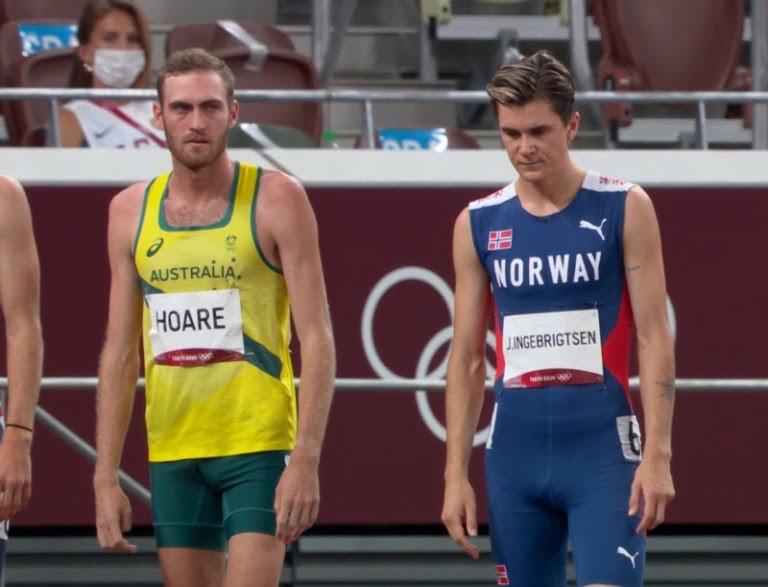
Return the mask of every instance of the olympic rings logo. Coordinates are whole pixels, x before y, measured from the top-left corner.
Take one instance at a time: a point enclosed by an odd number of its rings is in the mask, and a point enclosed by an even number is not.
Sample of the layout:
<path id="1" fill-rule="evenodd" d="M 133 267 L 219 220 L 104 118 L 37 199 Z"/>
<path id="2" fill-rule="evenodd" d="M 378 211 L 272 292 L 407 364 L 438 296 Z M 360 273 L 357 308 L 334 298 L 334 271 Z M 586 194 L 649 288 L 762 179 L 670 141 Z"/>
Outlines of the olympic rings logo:
<path id="1" fill-rule="evenodd" d="M 366 301 L 362 314 L 361 331 L 364 352 L 371 367 L 380 378 L 405 379 L 393 372 L 382 360 L 374 341 L 373 322 L 379 305 L 382 299 L 391 288 L 409 281 L 417 281 L 431 286 L 443 300 L 448 310 L 452 323 L 438 331 L 425 346 L 418 360 L 415 378 L 444 379 L 447 373 L 448 352 L 436 368 L 429 372 L 429 367 L 439 350 L 452 340 L 454 309 L 454 294 L 449 285 L 436 273 L 421 267 L 403 267 L 386 274 L 372 289 Z M 436 417 L 429 403 L 426 390 L 415 390 L 417 408 L 422 419 L 432 434 L 442 441 L 446 442 L 446 428 Z M 485 444 L 490 430 L 490 426 L 479 431 L 474 435 L 473 446 Z M 491 349 L 495 350 L 495 339 L 492 333 L 488 331 L 486 342 Z M 486 368 L 491 379 L 494 371 L 490 362 L 486 360 Z"/>
<path id="2" fill-rule="evenodd" d="M 451 324 L 438 331 L 425 346 L 418 360 L 415 378 L 436 379 L 444 379 L 447 373 L 448 353 L 436 368 L 429 372 L 429 366 L 440 348 L 451 341 L 452 337 L 454 314 L 454 294 L 449 285 L 437 274 L 423 267 L 409 266 L 394 270 L 382 277 L 370 292 L 363 310 L 361 325 L 361 332 L 364 352 L 371 367 L 380 378 L 406 379 L 391 370 L 382 360 L 374 341 L 373 322 L 379 305 L 382 299 L 391 288 L 409 281 L 416 281 L 431 286 L 443 300 L 451 318 Z M 426 390 L 415 390 L 417 408 L 422 419 L 431 433 L 441 441 L 446 442 L 446 428 L 436 417 L 429 403 Z M 675 311 L 670 298 L 667 297 L 666 304 L 669 323 L 674 339 L 677 327 Z M 487 442 L 491 424 L 475 433 L 472 446 L 480 446 Z M 488 330 L 486 338 L 486 345 L 495 351 L 495 336 Z M 487 378 L 492 381 L 494 368 L 486 358 Z M 559 374 L 557 379 L 564 381 L 571 378 L 571 374 Z"/>

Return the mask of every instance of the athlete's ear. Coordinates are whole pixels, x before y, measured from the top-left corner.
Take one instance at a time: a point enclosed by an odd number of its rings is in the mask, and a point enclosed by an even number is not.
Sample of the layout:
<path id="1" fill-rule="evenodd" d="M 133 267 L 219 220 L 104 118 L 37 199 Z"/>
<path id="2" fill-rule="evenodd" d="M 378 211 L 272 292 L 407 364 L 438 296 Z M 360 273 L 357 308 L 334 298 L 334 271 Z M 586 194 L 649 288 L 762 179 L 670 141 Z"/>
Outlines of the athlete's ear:
<path id="1" fill-rule="evenodd" d="M 239 113 L 239 102 L 233 98 L 229 104 L 229 115 L 228 128 L 233 128 L 237 124 Z"/>
<path id="2" fill-rule="evenodd" d="M 571 116 L 570 120 L 566 126 L 566 132 L 567 140 L 569 144 L 573 141 L 577 133 L 579 125 L 580 119 L 580 115 L 578 112 L 574 112 Z"/>
<path id="3" fill-rule="evenodd" d="M 153 103 L 153 123 L 155 127 L 159 129 L 164 130 L 164 124 L 162 116 L 162 108 L 158 100 Z"/>

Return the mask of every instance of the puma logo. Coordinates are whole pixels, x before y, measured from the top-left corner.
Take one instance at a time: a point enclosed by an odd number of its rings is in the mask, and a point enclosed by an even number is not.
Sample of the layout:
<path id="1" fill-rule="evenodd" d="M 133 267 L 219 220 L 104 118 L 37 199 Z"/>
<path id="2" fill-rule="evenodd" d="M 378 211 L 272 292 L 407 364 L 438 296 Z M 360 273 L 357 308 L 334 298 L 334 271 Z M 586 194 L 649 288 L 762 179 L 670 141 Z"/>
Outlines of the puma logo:
<path id="1" fill-rule="evenodd" d="M 620 546 L 617 549 L 617 553 L 626 557 L 630 560 L 634 570 L 635 569 L 636 569 L 635 559 L 639 554 L 639 552 L 637 552 L 633 555 L 629 555 L 631 554 L 624 548 Z"/>
<path id="2" fill-rule="evenodd" d="M 602 240 L 605 241 L 605 238 L 602 229 L 603 226 L 607 220 L 607 218 L 604 218 L 598 227 L 588 221 L 584 220 L 581 220 L 578 227 L 596 231 L 599 235 Z"/>

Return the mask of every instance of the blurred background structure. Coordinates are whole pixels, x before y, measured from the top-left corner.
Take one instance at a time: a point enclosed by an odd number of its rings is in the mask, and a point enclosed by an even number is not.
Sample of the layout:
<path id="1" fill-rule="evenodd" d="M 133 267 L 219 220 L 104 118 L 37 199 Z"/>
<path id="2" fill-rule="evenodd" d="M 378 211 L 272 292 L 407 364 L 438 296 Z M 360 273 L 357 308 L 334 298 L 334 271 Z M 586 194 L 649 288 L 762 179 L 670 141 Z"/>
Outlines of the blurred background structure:
<path id="1" fill-rule="evenodd" d="M 514 178 L 482 91 L 497 67 L 546 48 L 570 67 L 577 82 L 582 125 L 573 147 L 576 163 L 642 184 L 653 197 L 662 228 L 681 379 L 673 466 L 678 492 L 666 525 L 650 537 L 646 586 L 768 586 L 768 475 L 765 471 L 763 441 L 768 401 L 764 344 L 766 277 L 759 260 L 768 246 L 764 226 L 768 208 L 768 0 L 136 0 L 150 21 L 153 74 L 171 50 L 200 45 L 229 62 L 243 103 L 241 123 L 229 140 L 238 158 L 293 173 L 306 185 L 320 224 L 330 301 L 338 340 L 340 382 L 323 463 L 323 504 L 319 524 L 287 555 L 285 586 L 481 586 L 495 581 L 487 538 L 480 538 L 483 560 L 477 564 L 460 553 L 440 527 L 443 457 L 441 391 L 398 378 L 442 379 L 452 316 L 450 242 L 453 219 L 466 202 L 496 190 Z M 42 264 L 46 367 L 35 447 L 35 495 L 28 510 L 12 522 L 7 586 L 160 585 L 146 496 L 146 448 L 138 405 L 126 450 L 125 469 L 137 483 L 133 496 L 140 554 L 122 557 L 100 553 L 94 540 L 89 452 L 93 439 L 93 383 L 106 315 L 108 276 L 104 239 L 108 198 L 125 185 L 164 171 L 169 160 L 138 150 L 58 149 L 57 107 L 75 94 L 64 94 L 76 44 L 76 23 L 85 0 L 0 0 L 0 171 L 21 178 L 31 200 Z M 476 492 L 482 495 L 482 438 L 471 463 Z M 613 90 L 632 94 L 606 101 Z"/>

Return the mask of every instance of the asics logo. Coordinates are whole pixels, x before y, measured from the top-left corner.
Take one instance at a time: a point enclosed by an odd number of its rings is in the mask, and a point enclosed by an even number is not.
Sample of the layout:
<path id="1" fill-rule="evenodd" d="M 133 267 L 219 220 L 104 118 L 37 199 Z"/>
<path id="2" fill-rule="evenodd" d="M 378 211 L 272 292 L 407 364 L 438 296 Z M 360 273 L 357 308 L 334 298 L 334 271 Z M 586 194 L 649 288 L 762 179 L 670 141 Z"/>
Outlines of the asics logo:
<path id="1" fill-rule="evenodd" d="M 146 253 L 147 257 L 151 257 L 155 255 L 160 249 L 164 242 L 164 238 L 160 237 L 153 242 L 148 248 Z"/>
<path id="2" fill-rule="evenodd" d="M 637 551 L 633 556 L 623 547 L 619 546 L 617 549 L 617 553 L 626 557 L 630 560 L 634 570 L 636 568 L 635 558 L 640 554 Z"/>
<path id="3" fill-rule="evenodd" d="M 588 221 L 582 219 L 579 224 L 579 228 L 583 228 L 596 231 L 602 240 L 605 241 L 605 238 L 602 229 L 603 226 L 607 220 L 607 218 L 604 218 L 598 227 Z"/>

